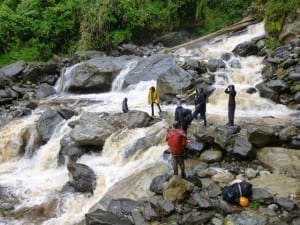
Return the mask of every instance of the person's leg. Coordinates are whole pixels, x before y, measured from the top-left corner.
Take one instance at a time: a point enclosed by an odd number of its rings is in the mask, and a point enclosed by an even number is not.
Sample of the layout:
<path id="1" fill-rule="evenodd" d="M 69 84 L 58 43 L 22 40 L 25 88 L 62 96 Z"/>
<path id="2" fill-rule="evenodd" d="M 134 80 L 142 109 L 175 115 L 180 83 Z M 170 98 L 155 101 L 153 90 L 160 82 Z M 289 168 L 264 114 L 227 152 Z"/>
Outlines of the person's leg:
<path id="1" fill-rule="evenodd" d="M 206 117 L 206 113 L 204 112 L 200 113 L 203 114 L 201 116 L 204 121 L 204 126 L 208 125 L 207 124 Z"/>
<path id="2" fill-rule="evenodd" d="M 192 120 L 195 119 L 197 119 L 199 112 L 199 107 L 196 107 L 196 108 L 192 115 Z"/>
<path id="3" fill-rule="evenodd" d="M 229 125 L 234 126 L 234 118 L 235 106 L 233 105 L 229 105 L 228 120 L 229 118 Z"/>
<path id="4" fill-rule="evenodd" d="M 160 112 L 162 111 L 159 103 L 156 103 Z"/>
<path id="5" fill-rule="evenodd" d="M 151 103 L 151 111 L 153 117 L 154 115 L 154 103 Z"/>
<path id="6" fill-rule="evenodd" d="M 178 175 L 178 168 L 177 159 L 173 154 L 172 157 L 172 161 L 171 162 L 174 173 L 174 175 Z"/>
<path id="7" fill-rule="evenodd" d="M 186 177 L 185 171 L 184 156 L 178 156 L 177 159 L 179 165 L 181 170 L 181 177 L 184 178 Z"/>

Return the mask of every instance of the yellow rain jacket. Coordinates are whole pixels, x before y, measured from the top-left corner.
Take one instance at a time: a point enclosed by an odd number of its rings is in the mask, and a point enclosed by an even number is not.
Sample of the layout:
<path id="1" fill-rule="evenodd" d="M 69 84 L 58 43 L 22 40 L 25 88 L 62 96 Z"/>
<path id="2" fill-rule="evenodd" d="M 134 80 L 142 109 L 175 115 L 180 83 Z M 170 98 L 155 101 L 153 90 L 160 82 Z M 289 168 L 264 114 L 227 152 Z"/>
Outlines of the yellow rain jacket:
<path id="1" fill-rule="evenodd" d="M 156 90 L 153 92 L 151 89 L 151 87 L 148 92 L 148 104 L 152 104 L 153 102 L 155 103 L 159 103 L 160 101 L 158 94 Z"/>

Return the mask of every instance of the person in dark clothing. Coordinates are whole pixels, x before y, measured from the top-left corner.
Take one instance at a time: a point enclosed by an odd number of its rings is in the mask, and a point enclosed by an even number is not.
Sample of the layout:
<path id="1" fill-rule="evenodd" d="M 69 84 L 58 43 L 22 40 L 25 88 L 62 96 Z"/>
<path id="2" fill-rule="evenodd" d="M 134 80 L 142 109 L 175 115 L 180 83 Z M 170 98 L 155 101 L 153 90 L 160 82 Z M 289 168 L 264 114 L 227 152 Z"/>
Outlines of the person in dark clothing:
<path id="1" fill-rule="evenodd" d="M 200 90 L 196 89 L 195 106 L 195 111 L 193 113 L 193 119 L 197 119 L 199 112 L 200 114 L 200 119 L 203 119 L 204 121 L 204 126 L 208 125 L 207 124 L 206 117 L 206 106 L 207 96 L 202 87 L 198 89 Z"/>
<path id="2" fill-rule="evenodd" d="M 125 97 L 123 100 L 122 105 L 122 109 L 123 113 L 127 113 L 129 111 L 127 101 L 129 100 Z"/>
<path id="3" fill-rule="evenodd" d="M 229 122 L 227 123 L 231 126 L 234 126 L 234 117 L 236 104 L 235 103 L 235 99 L 236 93 L 234 85 L 230 85 L 225 89 L 225 93 L 229 94 L 228 109 L 228 118 Z"/>
<path id="4" fill-rule="evenodd" d="M 178 175 L 178 164 L 181 170 L 181 177 L 185 179 L 186 173 L 185 175 L 184 155 L 185 146 L 186 146 L 188 142 L 187 139 L 186 135 L 182 129 L 179 129 L 179 125 L 177 122 L 173 124 L 173 129 L 169 130 L 166 137 L 166 140 L 170 149 L 172 156 L 172 166 L 174 173 L 174 175 Z"/>
<path id="5" fill-rule="evenodd" d="M 177 106 L 175 110 L 175 116 L 174 118 L 175 120 L 178 124 L 181 129 L 187 134 L 188 126 L 189 126 L 192 119 L 192 114 L 190 117 L 190 121 L 187 121 L 186 118 L 187 118 L 189 113 L 191 113 L 192 112 L 188 109 L 182 107 L 181 100 L 179 99 L 177 99 Z"/>

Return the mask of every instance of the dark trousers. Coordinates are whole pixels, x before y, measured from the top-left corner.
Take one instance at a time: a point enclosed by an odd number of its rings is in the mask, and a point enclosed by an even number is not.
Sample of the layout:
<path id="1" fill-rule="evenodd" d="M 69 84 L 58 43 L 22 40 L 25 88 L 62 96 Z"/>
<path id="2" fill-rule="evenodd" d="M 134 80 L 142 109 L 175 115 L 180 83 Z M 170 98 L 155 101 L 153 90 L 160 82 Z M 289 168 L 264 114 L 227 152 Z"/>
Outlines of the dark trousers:
<path id="1" fill-rule="evenodd" d="M 235 109 L 235 105 L 228 105 L 228 115 L 229 125 L 234 126 L 234 119 Z"/>
<path id="2" fill-rule="evenodd" d="M 196 108 L 194 112 L 193 113 L 192 119 L 193 117 L 193 119 L 197 119 L 198 115 L 199 113 L 200 115 L 200 119 L 203 119 L 204 121 L 204 126 L 208 125 L 207 124 L 206 117 L 206 113 L 204 109 L 200 106 L 199 106 L 197 107 Z"/>
<path id="3" fill-rule="evenodd" d="M 154 104 L 156 104 L 160 112 L 162 111 L 160 107 L 159 103 L 152 102 L 151 105 L 151 112 L 153 117 L 154 115 Z"/>
<path id="4" fill-rule="evenodd" d="M 181 171 L 181 177 L 184 178 L 185 178 L 186 174 L 185 173 L 184 156 L 185 155 L 177 155 L 179 156 L 172 155 L 172 166 L 174 173 L 174 175 L 178 175 L 178 166 L 180 167 Z"/>

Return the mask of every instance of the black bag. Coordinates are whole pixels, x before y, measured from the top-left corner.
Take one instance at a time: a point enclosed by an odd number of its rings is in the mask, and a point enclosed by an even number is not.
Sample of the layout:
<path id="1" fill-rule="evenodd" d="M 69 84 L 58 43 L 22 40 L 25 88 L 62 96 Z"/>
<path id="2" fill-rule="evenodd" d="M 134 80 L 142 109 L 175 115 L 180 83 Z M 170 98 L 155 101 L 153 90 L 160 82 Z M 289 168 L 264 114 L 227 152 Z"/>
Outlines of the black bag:
<path id="1" fill-rule="evenodd" d="M 223 189 L 222 194 L 224 200 L 230 203 L 232 203 L 238 200 L 239 197 L 242 196 L 249 198 L 252 194 L 252 184 L 245 181 L 243 181 L 239 183 L 235 183 Z"/>
<path id="2" fill-rule="evenodd" d="M 184 109 L 183 114 L 183 121 L 184 125 L 190 125 L 192 121 L 192 111 L 189 109 Z"/>

